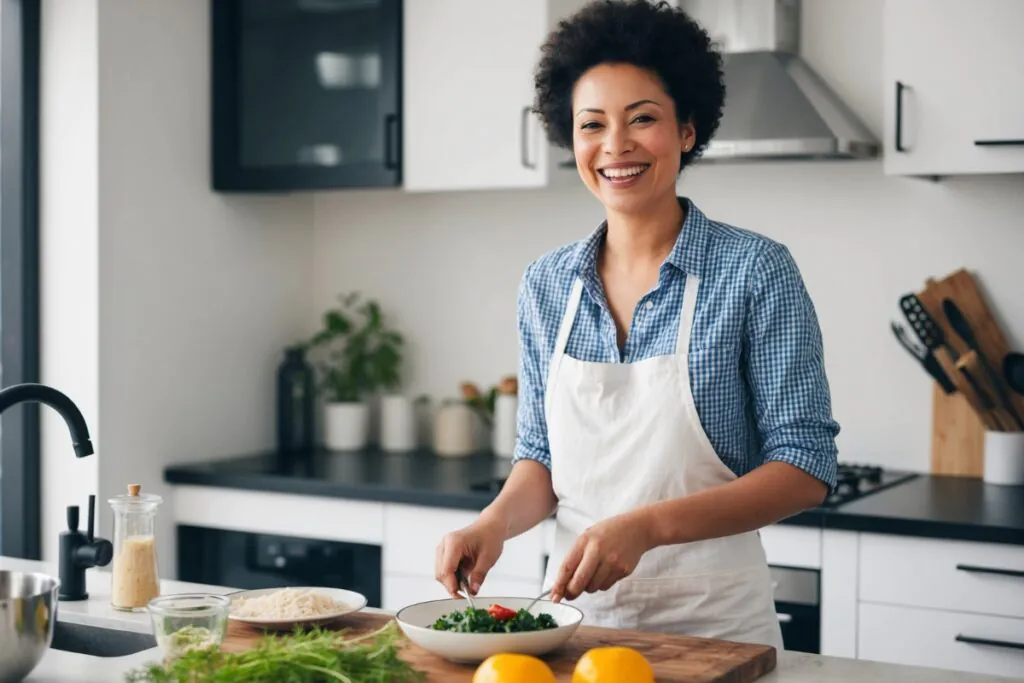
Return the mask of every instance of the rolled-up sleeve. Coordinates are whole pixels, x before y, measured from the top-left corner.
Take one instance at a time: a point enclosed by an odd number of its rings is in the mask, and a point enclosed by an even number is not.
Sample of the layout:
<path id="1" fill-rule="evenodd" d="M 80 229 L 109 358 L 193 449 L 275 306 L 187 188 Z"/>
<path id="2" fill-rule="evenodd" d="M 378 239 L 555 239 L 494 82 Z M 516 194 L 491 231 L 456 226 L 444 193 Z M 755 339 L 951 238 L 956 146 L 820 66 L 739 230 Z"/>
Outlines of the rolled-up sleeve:
<path id="1" fill-rule="evenodd" d="M 815 310 L 798 268 L 788 249 L 783 245 L 772 242 L 766 244 L 758 256 L 751 281 L 746 331 L 748 375 L 762 448 L 763 461 L 783 461 L 803 470 L 833 488 L 836 482 L 837 458 L 836 437 L 841 429 L 832 416 L 831 399 L 825 368 L 822 336 Z"/>
<path id="2" fill-rule="evenodd" d="M 551 465 L 544 405 L 545 383 L 543 356 L 538 344 L 537 323 L 538 308 L 530 289 L 531 264 L 526 270 L 518 288 L 517 318 L 519 346 L 517 428 L 516 445 L 513 457 L 513 463 L 523 459 L 535 460 L 550 469 Z"/>

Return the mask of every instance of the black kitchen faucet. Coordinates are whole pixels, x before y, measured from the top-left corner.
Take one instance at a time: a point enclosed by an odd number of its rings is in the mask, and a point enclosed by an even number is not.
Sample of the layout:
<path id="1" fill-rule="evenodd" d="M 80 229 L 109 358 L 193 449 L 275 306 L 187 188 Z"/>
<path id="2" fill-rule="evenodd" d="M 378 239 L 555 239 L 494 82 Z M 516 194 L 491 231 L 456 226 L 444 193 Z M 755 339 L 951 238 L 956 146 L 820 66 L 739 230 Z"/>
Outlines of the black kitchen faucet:
<path id="1" fill-rule="evenodd" d="M 60 600 L 71 601 L 83 600 L 87 598 L 85 574 L 87 568 L 105 566 L 112 560 L 113 549 L 110 541 L 94 537 L 95 496 L 90 494 L 87 535 L 78 530 L 79 506 L 68 506 L 67 511 L 68 530 L 61 533 L 60 540 L 59 573 L 60 587 L 58 596 Z M 76 457 L 81 458 L 93 454 L 93 447 L 85 420 L 77 406 L 68 396 L 49 386 L 36 383 L 22 383 L 0 390 L 0 413 L 16 404 L 26 402 L 38 402 L 52 407 L 63 417 L 69 429 Z"/>

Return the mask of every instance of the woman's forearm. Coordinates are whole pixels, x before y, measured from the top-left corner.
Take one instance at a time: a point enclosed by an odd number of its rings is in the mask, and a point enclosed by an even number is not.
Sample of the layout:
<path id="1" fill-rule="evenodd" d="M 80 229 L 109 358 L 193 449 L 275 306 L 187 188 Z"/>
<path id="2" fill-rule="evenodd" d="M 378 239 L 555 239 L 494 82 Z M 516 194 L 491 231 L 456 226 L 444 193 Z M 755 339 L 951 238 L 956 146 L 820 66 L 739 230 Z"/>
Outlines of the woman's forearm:
<path id="1" fill-rule="evenodd" d="M 650 545 L 654 547 L 684 543 L 732 535 L 759 529 L 821 503 L 827 493 L 827 485 L 797 468 L 784 462 L 772 461 L 729 483 L 688 496 L 651 505 L 637 511 L 643 518 L 651 533 Z"/>
<path id="2" fill-rule="evenodd" d="M 480 521 L 484 523 L 495 524 L 504 530 L 506 540 L 514 537 L 532 528 L 550 516 L 556 507 L 557 500 L 554 494 L 549 470 L 542 463 L 523 459 L 514 465 L 501 491 L 494 501 L 481 512 Z"/>

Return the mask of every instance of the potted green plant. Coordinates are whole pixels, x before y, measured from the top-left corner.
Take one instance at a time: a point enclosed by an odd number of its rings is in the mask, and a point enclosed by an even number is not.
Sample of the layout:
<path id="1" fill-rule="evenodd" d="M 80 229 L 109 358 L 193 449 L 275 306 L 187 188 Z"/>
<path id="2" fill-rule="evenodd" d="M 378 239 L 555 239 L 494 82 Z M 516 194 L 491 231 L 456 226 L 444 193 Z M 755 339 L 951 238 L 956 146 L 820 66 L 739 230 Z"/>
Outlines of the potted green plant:
<path id="1" fill-rule="evenodd" d="M 324 444 L 330 450 L 357 450 L 365 447 L 368 440 L 369 419 L 367 398 L 376 391 L 395 391 L 400 385 L 403 337 L 387 326 L 379 304 L 372 300 L 364 300 L 357 291 L 339 297 L 339 305 L 328 309 L 323 316 L 323 327 L 306 344 L 316 355 L 320 389 L 324 397 Z"/>

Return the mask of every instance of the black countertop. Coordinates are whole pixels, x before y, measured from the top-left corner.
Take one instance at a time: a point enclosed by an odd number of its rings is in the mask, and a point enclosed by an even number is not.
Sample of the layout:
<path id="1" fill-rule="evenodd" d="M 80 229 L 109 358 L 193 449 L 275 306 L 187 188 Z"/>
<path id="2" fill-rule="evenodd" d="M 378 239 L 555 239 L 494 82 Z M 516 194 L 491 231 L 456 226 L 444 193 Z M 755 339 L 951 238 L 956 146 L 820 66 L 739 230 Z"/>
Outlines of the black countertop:
<path id="1" fill-rule="evenodd" d="M 372 450 L 348 453 L 318 451 L 284 458 L 265 453 L 167 467 L 164 480 L 172 483 L 301 494 L 468 510 L 481 510 L 495 497 L 498 489 L 487 485 L 509 474 L 510 461 L 485 452 L 461 458 L 443 458 L 428 450 L 395 454 Z M 1024 487 L 989 486 L 976 479 L 923 475 L 835 508 L 816 508 L 782 521 L 781 524 L 1024 545 Z"/>
<path id="2" fill-rule="evenodd" d="M 1024 486 L 1007 486 L 988 484 L 979 479 L 924 475 L 845 505 L 825 515 L 824 523 L 827 528 L 909 535 L 923 537 L 1004 543 L 1024 545 Z"/>

